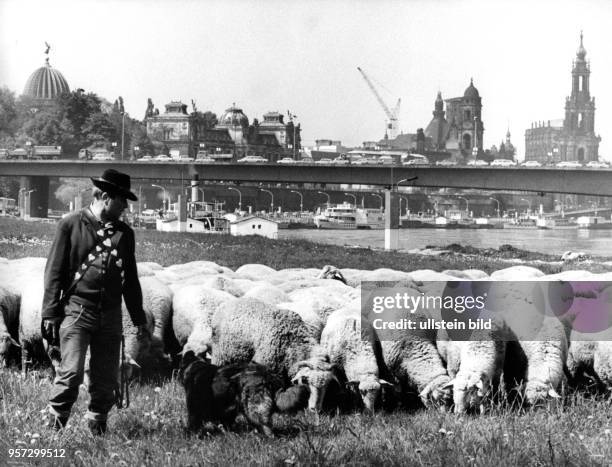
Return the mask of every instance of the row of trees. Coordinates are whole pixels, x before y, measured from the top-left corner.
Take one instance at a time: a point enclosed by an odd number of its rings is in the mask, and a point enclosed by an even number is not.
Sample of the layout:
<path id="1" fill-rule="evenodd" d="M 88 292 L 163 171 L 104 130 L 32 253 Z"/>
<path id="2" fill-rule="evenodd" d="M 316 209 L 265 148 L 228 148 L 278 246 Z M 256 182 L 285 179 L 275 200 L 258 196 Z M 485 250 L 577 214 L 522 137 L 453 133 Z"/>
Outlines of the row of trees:
<path id="1" fill-rule="evenodd" d="M 124 109 L 123 100 L 120 96 L 113 105 L 93 93 L 87 93 L 81 89 L 62 94 L 49 103 L 43 105 L 25 96 L 17 98 L 13 92 L 6 88 L 0 88 L 0 147 L 5 148 L 24 147 L 27 141 L 35 145 L 61 145 L 66 155 L 76 155 L 81 148 L 107 145 L 113 142 L 121 143 L 123 125 L 124 144 L 127 149 L 138 145 L 144 151 L 153 151 L 153 145 L 146 133 L 146 129 L 143 123 L 126 115 L 124 123 Z"/>

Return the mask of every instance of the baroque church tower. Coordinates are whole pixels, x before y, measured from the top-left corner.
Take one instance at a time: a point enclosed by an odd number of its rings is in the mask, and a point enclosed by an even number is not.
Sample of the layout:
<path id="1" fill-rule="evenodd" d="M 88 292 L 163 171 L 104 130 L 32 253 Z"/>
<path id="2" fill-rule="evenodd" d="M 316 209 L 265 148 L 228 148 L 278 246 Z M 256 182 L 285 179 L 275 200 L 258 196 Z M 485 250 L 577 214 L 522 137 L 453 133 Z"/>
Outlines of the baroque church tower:
<path id="1" fill-rule="evenodd" d="M 566 160 L 576 160 L 581 162 L 593 160 L 597 160 L 598 154 L 599 137 L 595 135 L 594 127 L 595 107 L 595 98 L 590 96 L 589 80 L 590 76 L 590 63 L 585 60 L 586 51 L 583 45 L 583 35 L 581 31 L 580 38 L 580 43 L 572 69 L 572 84 L 571 95 L 566 98 L 564 125 L 563 123 L 566 139 Z"/>

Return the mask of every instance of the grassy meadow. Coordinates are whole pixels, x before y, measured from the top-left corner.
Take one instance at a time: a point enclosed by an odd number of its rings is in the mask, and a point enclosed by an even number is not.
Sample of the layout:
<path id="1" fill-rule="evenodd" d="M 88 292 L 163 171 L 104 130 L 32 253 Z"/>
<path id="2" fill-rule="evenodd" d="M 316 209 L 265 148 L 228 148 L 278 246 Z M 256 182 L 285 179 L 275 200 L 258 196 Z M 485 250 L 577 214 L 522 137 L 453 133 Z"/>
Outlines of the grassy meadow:
<path id="1" fill-rule="evenodd" d="M 0 369 L 0 465 L 110 465 L 114 466 L 167 465 L 342 465 L 346 464 L 498 466 L 523 465 L 608 465 L 612 463 L 612 426 L 609 401 L 570 394 L 564 402 L 533 410 L 523 411 L 500 404 L 482 416 L 458 416 L 433 410 L 331 416 L 302 413 L 294 417 L 275 415 L 274 426 L 276 437 L 270 440 L 245 428 L 234 432 L 221 432 L 199 438 L 184 432 L 185 409 L 184 391 L 176 379 L 133 384 L 130 391 L 131 405 L 128 409 L 111 411 L 109 433 L 101 439 L 91 436 L 82 417 L 87 409 L 88 394 L 82 389 L 67 429 L 57 433 L 44 427 L 46 420 L 45 408 L 51 383 L 46 374 L 35 371 L 22 378 L 16 369 Z M 199 259 L 210 260 L 232 268 L 248 263 L 266 264 L 277 269 L 288 267 L 321 267 L 325 264 L 362 269 L 390 268 L 403 270 L 428 269 L 435 270 L 477 268 L 488 272 L 510 266 L 512 257 L 531 265 L 533 260 L 553 262 L 556 258 L 504 248 L 484 252 L 457 246 L 449 248 L 455 252 L 439 256 L 426 256 L 320 245 L 304 241 L 275 241 L 259 238 L 207 237 L 194 234 L 172 234 L 137 230 L 137 255 L 139 261 L 154 261 L 165 266 Z M 0 257 L 46 256 L 56 226 L 0 218 Z M 9 449 L 65 449 L 65 458 L 9 458 Z M 540 269 L 552 273 L 573 266 L 556 263 L 537 263 Z M 580 264 L 580 270 L 602 268 L 594 264 Z"/>

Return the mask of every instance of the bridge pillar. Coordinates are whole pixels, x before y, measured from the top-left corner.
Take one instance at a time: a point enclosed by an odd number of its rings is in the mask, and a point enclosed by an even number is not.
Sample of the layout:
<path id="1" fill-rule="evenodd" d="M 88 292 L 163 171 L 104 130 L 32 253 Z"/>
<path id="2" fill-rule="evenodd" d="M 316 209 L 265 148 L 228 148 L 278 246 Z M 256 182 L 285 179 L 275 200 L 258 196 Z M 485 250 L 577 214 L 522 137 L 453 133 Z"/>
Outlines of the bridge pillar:
<path id="1" fill-rule="evenodd" d="M 48 218 L 49 178 L 46 176 L 22 176 L 20 179 L 20 187 L 22 192 L 21 197 L 22 202 L 21 211 L 22 218 L 38 217 L 36 218 Z"/>
<path id="2" fill-rule="evenodd" d="M 385 250 L 397 250 L 399 247 L 399 228 L 400 224 L 399 205 L 399 197 L 397 192 L 390 190 L 385 190 Z"/>

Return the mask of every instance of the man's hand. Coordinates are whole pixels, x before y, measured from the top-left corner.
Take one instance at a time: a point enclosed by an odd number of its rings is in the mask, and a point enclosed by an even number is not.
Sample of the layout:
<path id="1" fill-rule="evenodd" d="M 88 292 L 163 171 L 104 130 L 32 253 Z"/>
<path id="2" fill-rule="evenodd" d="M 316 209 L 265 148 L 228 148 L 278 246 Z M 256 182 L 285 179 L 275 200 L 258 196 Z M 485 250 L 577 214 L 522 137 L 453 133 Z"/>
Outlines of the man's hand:
<path id="1" fill-rule="evenodd" d="M 42 324 L 44 335 L 43 337 L 52 345 L 59 345 L 60 338 L 59 334 L 59 330 L 62 319 L 63 318 L 58 317 L 54 318 L 47 318 L 43 319 Z"/>

